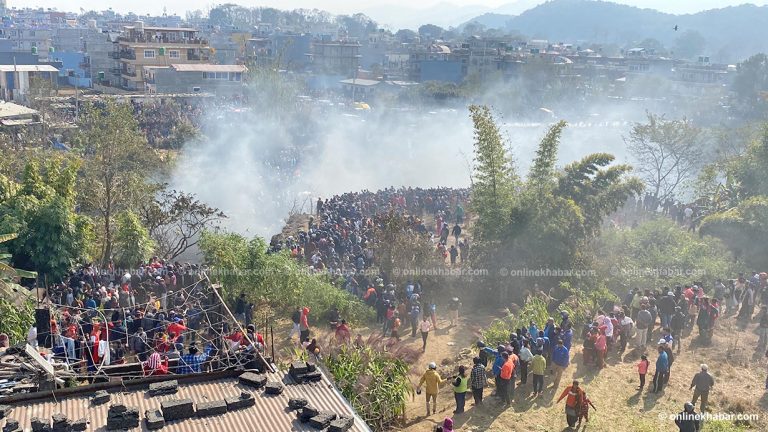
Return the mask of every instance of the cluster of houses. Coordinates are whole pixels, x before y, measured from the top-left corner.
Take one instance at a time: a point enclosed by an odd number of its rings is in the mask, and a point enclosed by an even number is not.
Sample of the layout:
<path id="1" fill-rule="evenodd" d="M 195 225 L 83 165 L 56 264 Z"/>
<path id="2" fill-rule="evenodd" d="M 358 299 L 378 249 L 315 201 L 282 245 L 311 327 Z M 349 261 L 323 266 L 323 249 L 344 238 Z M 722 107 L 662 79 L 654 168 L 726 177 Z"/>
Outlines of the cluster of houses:
<path id="1" fill-rule="evenodd" d="M 0 97 L 23 103 L 26 99 L 31 78 L 36 75 L 55 84 L 95 89 L 105 93 L 171 94 L 208 94 L 227 96 L 240 93 L 247 80 L 248 66 L 269 64 L 282 71 L 304 77 L 310 91 L 337 91 L 361 101 L 372 99 L 379 89 L 403 89 L 426 82 L 461 83 L 471 77 L 512 79 L 533 76 L 593 87 L 599 82 L 607 82 L 614 86 L 625 86 L 637 77 L 654 76 L 673 83 L 675 91 L 682 95 L 718 95 L 725 92 L 737 66 L 712 64 L 705 55 L 693 62 L 664 57 L 644 48 L 636 48 L 611 56 L 575 45 L 509 37 L 471 37 L 447 41 L 413 33 L 407 40 L 398 33 L 378 30 L 365 37 L 352 37 L 330 26 L 321 33 L 315 29 L 281 28 L 267 23 L 246 29 L 213 26 L 203 17 L 188 22 L 177 16 L 120 16 L 109 11 L 96 14 L 79 15 L 47 9 L 6 9 L 0 0 L 3 16 L 0 25 Z"/>

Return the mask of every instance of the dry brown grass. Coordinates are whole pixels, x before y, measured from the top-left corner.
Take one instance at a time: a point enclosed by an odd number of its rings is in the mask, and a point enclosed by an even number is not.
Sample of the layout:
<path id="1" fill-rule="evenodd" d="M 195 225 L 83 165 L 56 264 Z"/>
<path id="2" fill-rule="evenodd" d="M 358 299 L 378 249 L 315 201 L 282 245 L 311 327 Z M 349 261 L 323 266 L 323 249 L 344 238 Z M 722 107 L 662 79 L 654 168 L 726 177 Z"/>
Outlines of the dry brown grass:
<path id="1" fill-rule="evenodd" d="M 576 346 L 571 367 L 567 370 L 559 389 L 553 389 L 549 377 L 545 378 L 545 396 L 535 400 L 525 396 L 518 387 L 513 408 L 503 409 L 494 398 L 488 398 L 485 407 L 474 408 L 469 396 L 466 413 L 454 417 L 459 431 L 565 431 L 566 427 L 563 403 L 555 404 L 556 399 L 569 379 L 579 379 L 598 410 L 590 413 L 590 422 L 579 430 L 656 432 L 677 430 L 669 417 L 681 411 L 683 404 L 691 398 L 690 383 L 701 363 L 707 363 L 716 380 L 716 386 L 710 394 L 710 409 L 711 413 L 764 414 L 768 408 L 768 396 L 764 390 L 765 364 L 761 356 L 755 356 L 753 347 L 756 341 L 752 326 L 745 330 L 739 330 L 737 341 L 729 321 L 725 320 L 709 347 L 697 347 L 690 336 L 683 341 L 683 352 L 675 358 L 669 386 L 659 395 L 648 393 L 648 387 L 641 393 L 636 390 L 638 379 L 635 366 L 640 353 L 631 352 L 620 358 L 615 353 L 608 357 L 608 367 L 598 372 L 582 366 L 581 346 Z M 429 432 L 446 416 L 451 416 L 455 406 L 450 386 L 441 390 L 438 402 L 438 414 L 425 418 L 423 395 L 409 404 L 406 425 L 402 430 L 408 432 Z M 741 430 L 738 426 L 747 426 L 754 430 L 768 430 L 768 416 L 756 422 L 718 422 L 707 425 L 704 430 L 723 432 Z M 449 338 L 439 336 L 441 345 L 436 353 L 447 359 L 454 358 L 453 363 L 440 368 L 449 371 L 458 365 L 455 359 L 461 349 L 468 345 L 443 346 Z M 652 351 L 649 355 L 652 375 L 656 354 Z M 435 359 L 428 346 L 425 362 Z M 455 329 L 449 334 L 464 340 Z M 462 355 L 461 364 L 471 363 Z M 530 392 L 531 380 L 523 390 Z M 446 352 L 446 348 L 454 348 L 454 353 Z M 487 396 L 493 389 L 486 389 Z"/>

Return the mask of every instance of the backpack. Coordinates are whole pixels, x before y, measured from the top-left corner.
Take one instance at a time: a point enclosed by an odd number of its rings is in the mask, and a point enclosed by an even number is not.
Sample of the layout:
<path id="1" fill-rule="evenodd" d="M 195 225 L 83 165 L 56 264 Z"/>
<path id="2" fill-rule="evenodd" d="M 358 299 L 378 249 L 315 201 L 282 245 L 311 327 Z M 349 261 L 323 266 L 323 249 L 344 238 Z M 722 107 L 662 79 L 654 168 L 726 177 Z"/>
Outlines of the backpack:
<path id="1" fill-rule="evenodd" d="M 292 319 L 293 323 L 298 324 L 300 323 L 301 314 L 297 309 L 292 315 Z"/>

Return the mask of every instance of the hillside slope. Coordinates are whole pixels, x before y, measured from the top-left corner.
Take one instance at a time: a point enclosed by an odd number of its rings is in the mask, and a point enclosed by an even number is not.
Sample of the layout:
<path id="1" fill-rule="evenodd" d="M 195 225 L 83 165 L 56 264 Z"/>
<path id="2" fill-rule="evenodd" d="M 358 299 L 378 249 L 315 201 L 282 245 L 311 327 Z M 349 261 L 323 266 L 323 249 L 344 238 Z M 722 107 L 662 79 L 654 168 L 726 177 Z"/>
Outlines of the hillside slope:
<path id="1" fill-rule="evenodd" d="M 768 50 L 768 6 L 744 5 L 710 10 L 694 14 L 680 15 L 667 14 L 651 9 L 645 9 L 603 1 L 587 0 L 553 0 L 528 10 L 518 16 L 491 14 L 484 15 L 470 20 L 484 25 L 489 28 L 500 28 L 502 22 L 505 30 L 515 31 L 532 38 L 543 38 L 554 42 L 565 41 L 579 43 L 614 43 L 622 45 L 636 43 L 648 38 L 656 39 L 672 50 L 683 33 L 690 30 L 700 33 L 706 41 L 702 54 L 707 54 L 719 61 L 730 62 L 745 58 L 757 52 Z M 678 25 L 678 31 L 673 30 Z"/>
<path id="2" fill-rule="evenodd" d="M 461 431 L 478 431 L 558 432 L 566 430 L 563 402 L 555 404 L 556 399 L 570 379 L 579 379 L 598 411 L 590 413 L 590 421 L 583 430 L 604 431 L 663 432 L 677 430 L 669 417 L 680 412 L 684 403 L 691 398 L 692 392 L 688 390 L 693 375 L 698 372 L 700 363 L 707 363 L 716 381 L 709 403 L 712 413 L 758 414 L 761 418 L 745 430 L 768 430 L 768 419 L 764 414 L 768 408 L 768 393 L 764 389 L 766 369 L 764 359 L 752 349 L 757 340 L 754 323 L 744 330 L 737 326 L 733 318 L 725 318 L 718 325 L 711 347 L 701 347 L 689 333 L 683 341 L 683 350 L 675 359 L 668 388 L 658 395 L 648 392 L 648 387 L 641 393 L 636 390 L 638 383 L 636 368 L 639 353 L 629 352 L 623 358 L 614 353 L 609 355 L 606 368 L 599 371 L 582 365 L 581 340 L 574 341 L 574 352 L 571 365 L 565 373 L 560 388 L 553 390 L 550 376 L 545 377 L 545 395 L 535 400 L 530 397 L 531 379 L 523 389 L 518 386 L 515 402 L 511 408 L 504 409 L 495 397 L 487 397 L 485 407 L 474 407 L 469 395 L 465 413 L 457 416 L 451 414 L 455 406 L 450 386 L 440 389 L 437 414 L 426 418 L 423 393 L 409 404 L 405 432 L 431 432 L 436 424 L 447 416 L 452 416 Z M 465 316 L 459 325 L 448 330 L 446 321 L 437 323 L 440 330 L 428 345 L 422 364 L 414 366 L 414 381 L 429 361 L 436 361 L 444 375 L 452 375 L 459 364 L 471 365 L 471 354 L 466 350 L 469 333 L 478 331 L 489 322 L 485 318 L 478 321 Z M 728 421 L 718 421 L 707 424 L 703 431 L 733 432 L 743 429 Z M 649 344 L 649 382 L 653 372 L 656 355 Z M 418 346 L 421 342 L 405 337 L 406 342 Z M 493 391 L 493 387 L 486 389 L 486 397 Z"/>

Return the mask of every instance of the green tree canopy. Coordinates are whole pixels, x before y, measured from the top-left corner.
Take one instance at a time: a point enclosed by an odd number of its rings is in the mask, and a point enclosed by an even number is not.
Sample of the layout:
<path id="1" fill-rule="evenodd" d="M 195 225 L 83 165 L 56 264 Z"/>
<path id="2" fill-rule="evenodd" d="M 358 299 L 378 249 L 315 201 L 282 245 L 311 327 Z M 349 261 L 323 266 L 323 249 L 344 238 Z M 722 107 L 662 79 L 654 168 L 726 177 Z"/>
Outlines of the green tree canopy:
<path id="1" fill-rule="evenodd" d="M 84 160 L 80 188 L 88 191 L 87 196 L 82 196 L 80 202 L 82 209 L 91 214 L 98 220 L 97 229 L 101 243 L 100 259 L 103 263 L 112 257 L 115 226 L 114 221 L 116 216 L 126 209 L 135 208 L 140 199 L 150 195 L 155 189 L 151 177 L 157 164 L 157 158 L 153 150 L 148 148 L 146 139 L 139 128 L 130 104 L 121 104 L 108 100 L 101 105 L 90 104 L 85 106 L 80 126 L 80 131 L 75 140 L 75 149 L 79 151 Z"/>
<path id="2" fill-rule="evenodd" d="M 16 266 L 35 270 L 42 275 L 56 280 L 64 276 L 74 263 L 90 259 L 89 252 L 92 239 L 92 224 L 89 218 L 75 213 L 76 195 L 76 178 L 79 167 L 78 163 L 51 157 L 42 167 L 36 160 L 30 161 L 25 168 L 21 184 L 16 185 L 7 178 L 0 179 L 4 192 L 0 202 L 0 232 L 18 232 L 17 238 L 8 242 L 8 249 Z"/>
<path id="3" fill-rule="evenodd" d="M 138 216 L 129 209 L 120 213 L 117 218 L 116 223 L 117 227 L 115 237 L 115 254 L 114 263 L 123 268 L 136 268 L 138 263 L 146 262 L 152 255 L 154 247 L 154 243 L 150 236 L 148 231 L 141 223 Z"/>
<path id="4" fill-rule="evenodd" d="M 611 165 L 615 158 L 609 154 L 591 154 L 558 170 L 556 166 L 561 134 L 566 125 L 563 121 L 552 126 L 541 141 L 528 177 L 522 182 L 514 175 L 502 145 L 498 127 L 486 107 L 472 107 L 476 133 L 475 155 L 476 161 L 472 191 L 472 208 L 478 217 L 476 223 L 480 230 L 475 249 L 485 267 L 490 271 L 492 289 L 499 289 L 503 299 L 510 293 L 519 299 L 523 289 L 535 281 L 505 278 L 505 271 L 524 269 L 547 269 L 562 274 L 561 280 L 570 279 L 569 270 L 584 268 L 589 261 L 586 244 L 597 235 L 604 218 L 625 203 L 628 197 L 642 192 L 643 184 L 638 178 L 628 176 L 632 168 L 626 165 Z M 558 279 L 549 278 L 549 285 Z"/>

